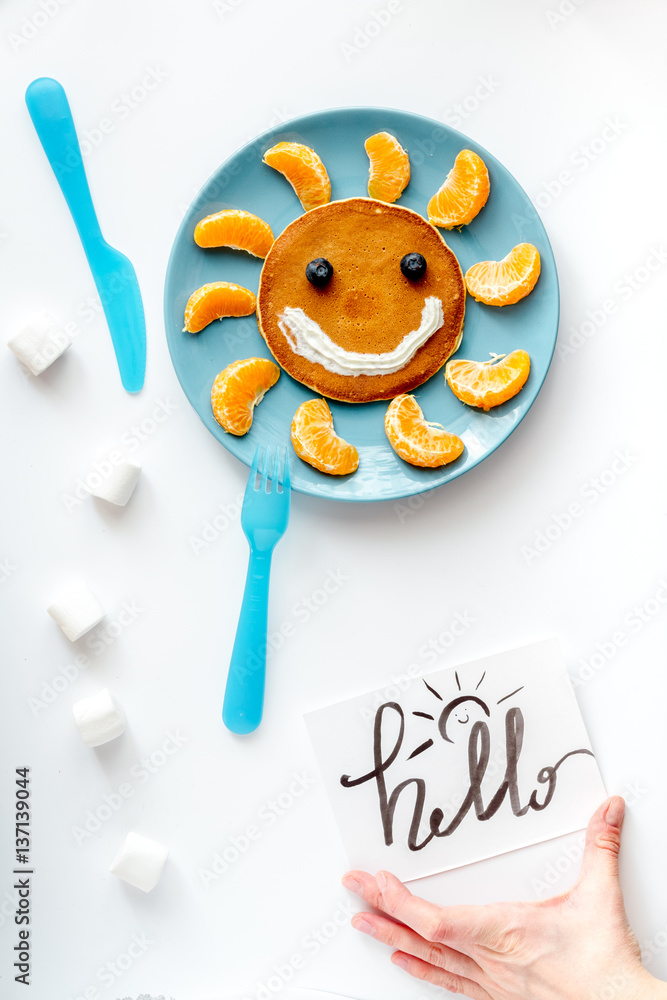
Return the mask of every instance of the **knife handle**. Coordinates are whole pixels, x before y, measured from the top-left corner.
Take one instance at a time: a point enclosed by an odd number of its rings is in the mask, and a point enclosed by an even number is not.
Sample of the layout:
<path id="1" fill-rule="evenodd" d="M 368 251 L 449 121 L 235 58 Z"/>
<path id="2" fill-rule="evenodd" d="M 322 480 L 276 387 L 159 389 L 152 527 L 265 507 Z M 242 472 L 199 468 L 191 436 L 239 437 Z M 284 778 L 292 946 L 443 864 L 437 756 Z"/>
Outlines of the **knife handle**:
<path id="1" fill-rule="evenodd" d="M 88 241 L 103 239 L 94 208 L 83 164 L 83 160 L 68 100 L 61 84 L 53 78 L 43 77 L 33 81 L 26 90 L 25 100 L 37 133 L 66 201 L 86 251 Z"/>

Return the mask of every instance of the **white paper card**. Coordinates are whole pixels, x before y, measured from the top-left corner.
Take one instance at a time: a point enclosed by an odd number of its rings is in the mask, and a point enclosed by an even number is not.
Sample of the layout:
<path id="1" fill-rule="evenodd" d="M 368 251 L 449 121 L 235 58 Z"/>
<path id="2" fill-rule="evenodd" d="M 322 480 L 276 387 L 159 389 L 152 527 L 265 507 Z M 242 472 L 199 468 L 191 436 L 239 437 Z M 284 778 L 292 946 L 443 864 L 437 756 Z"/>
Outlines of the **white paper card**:
<path id="1" fill-rule="evenodd" d="M 351 866 L 372 872 L 385 868 L 405 881 L 441 872 L 585 828 L 592 813 L 607 796 L 556 638 L 413 679 L 403 690 L 373 692 L 309 713 L 306 721 Z"/>

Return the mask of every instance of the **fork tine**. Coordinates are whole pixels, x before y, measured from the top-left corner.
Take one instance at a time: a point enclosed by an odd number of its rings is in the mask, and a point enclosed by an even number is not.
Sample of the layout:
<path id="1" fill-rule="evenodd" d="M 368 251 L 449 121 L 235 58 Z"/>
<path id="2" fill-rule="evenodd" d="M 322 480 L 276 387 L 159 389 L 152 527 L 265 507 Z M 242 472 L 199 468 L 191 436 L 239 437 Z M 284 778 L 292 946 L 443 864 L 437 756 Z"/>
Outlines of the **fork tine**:
<path id="1" fill-rule="evenodd" d="M 270 464 L 271 448 L 267 444 L 264 455 L 263 460 L 260 464 L 261 466 L 261 479 L 259 488 L 260 492 L 267 492 L 267 481 L 270 470 Z"/>
<path id="2" fill-rule="evenodd" d="M 282 486 L 283 492 L 290 492 L 290 466 L 289 453 L 287 447 L 285 447 L 283 454 L 282 472 L 280 477 L 280 481 Z"/>
<path id="3" fill-rule="evenodd" d="M 278 491 L 278 486 L 282 483 L 281 470 L 281 454 L 283 450 L 282 448 L 277 446 L 275 450 L 275 454 L 274 467 L 272 477 L 272 491 Z"/>
<path id="4" fill-rule="evenodd" d="M 256 488 L 256 480 L 259 460 L 260 446 L 258 445 L 255 450 L 252 461 L 249 475 L 247 483 L 246 492 L 254 491 Z"/>

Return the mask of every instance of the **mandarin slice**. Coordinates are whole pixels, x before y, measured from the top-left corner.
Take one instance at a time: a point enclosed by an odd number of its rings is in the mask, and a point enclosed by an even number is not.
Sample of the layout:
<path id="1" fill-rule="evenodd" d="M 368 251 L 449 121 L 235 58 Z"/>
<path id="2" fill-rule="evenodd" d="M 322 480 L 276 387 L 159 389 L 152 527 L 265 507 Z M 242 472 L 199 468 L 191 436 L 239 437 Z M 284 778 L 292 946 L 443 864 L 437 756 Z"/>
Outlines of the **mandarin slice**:
<path id="1" fill-rule="evenodd" d="M 265 258 L 269 251 L 274 240 L 272 231 L 268 224 L 252 213 L 239 209 L 227 209 L 206 217 L 197 223 L 194 233 L 194 239 L 198 246 L 205 248 L 222 247 L 245 251 L 257 257 Z"/>
<path id="2" fill-rule="evenodd" d="M 427 207 L 428 219 L 432 224 L 448 230 L 458 226 L 469 224 L 484 206 L 488 198 L 490 190 L 489 174 L 485 164 L 477 154 L 470 150 L 464 149 L 457 155 L 453 166 L 440 189 L 430 200 Z"/>
<path id="3" fill-rule="evenodd" d="M 365 143 L 365 148 L 370 160 L 368 191 L 368 197 L 388 203 L 393 203 L 399 198 L 410 180 L 410 164 L 408 154 L 395 137 L 387 132 L 380 132 L 368 138 Z"/>
<path id="4" fill-rule="evenodd" d="M 537 282 L 541 269 L 540 256 L 536 247 L 528 243 L 523 243 L 516 246 L 500 261 L 483 261 L 472 266 L 465 274 L 465 281 L 468 291 L 476 300 L 488 305 L 503 306 L 515 303 L 529 294 Z"/>
<path id="5" fill-rule="evenodd" d="M 283 174 L 293 187 L 305 211 L 329 203 L 331 196 L 331 184 L 324 164 L 315 151 L 304 145 L 292 142 L 281 142 L 267 150 L 262 161 Z"/>
<path id="6" fill-rule="evenodd" d="M 246 434 L 252 425 L 254 408 L 261 401 L 265 394 L 278 380 L 280 373 L 279 367 L 269 359 L 252 357 L 233 362 L 216 376 L 211 390 L 211 401 L 214 417 L 226 432 L 239 436 Z"/>
<path id="7" fill-rule="evenodd" d="M 291 440 L 297 455 L 303 460 L 320 471 L 332 475 L 347 475 L 356 471 L 359 461 L 357 449 L 337 435 L 334 430 L 333 418 L 326 400 L 321 398 L 307 400 L 299 406 L 294 416 L 291 427 Z"/>
<path id="8" fill-rule="evenodd" d="M 448 362 L 445 368 L 445 378 L 453 393 L 462 401 L 472 406 L 479 407 L 486 411 L 508 400 L 517 394 L 526 382 L 530 371 L 530 358 L 526 351 L 519 349 L 507 355 L 496 356 L 484 363 L 461 359 Z"/>
<path id="9" fill-rule="evenodd" d="M 405 461 L 413 465 L 423 467 L 440 467 L 453 461 L 461 455 L 464 449 L 464 444 L 458 436 L 449 432 L 440 424 L 426 421 L 417 400 L 411 395 L 403 394 L 398 396 L 390 403 L 385 416 L 385 432 L 394 451 Z"/>
<path id="10" fill-rule="evenodd" d="M 184 318 L 184 332 L 197 333 L 213 321 L 217 319 L 250 315 L 256 308 L 256 297 L 252 291 L 231 282 L 219 281 L 204 285 L 191 295 L 186 306 Z"/>

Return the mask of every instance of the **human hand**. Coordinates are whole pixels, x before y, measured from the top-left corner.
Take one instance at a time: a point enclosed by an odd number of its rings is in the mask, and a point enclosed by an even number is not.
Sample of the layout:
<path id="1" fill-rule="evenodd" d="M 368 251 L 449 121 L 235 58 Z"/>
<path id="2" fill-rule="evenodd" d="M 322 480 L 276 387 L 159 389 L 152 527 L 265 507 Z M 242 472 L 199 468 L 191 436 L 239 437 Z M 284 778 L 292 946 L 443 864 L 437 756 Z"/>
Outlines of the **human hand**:
<path id="1" fill-rule="evenodd" d="M 642 966 L 640 949 L 626 916 L 618 872 L 618 859 L 625 802 L 615 795 L 599 808 L 589 823 L 579 881 L 566 893 L 543 901 L 442 907 L 416 897 L 394 876 L 382 871 L 374 877 L 357 870 L 344 875 L 343 884 L 382 914 L 359 913 L 352 920 L 353 926 L 395 949 L 392 962 L 417 978 L 477 1000 L 602 1000 L 664 1000 L 667 996 L 667 985 L 651 976 Z"/>

